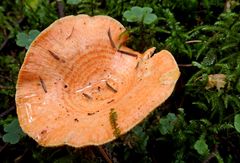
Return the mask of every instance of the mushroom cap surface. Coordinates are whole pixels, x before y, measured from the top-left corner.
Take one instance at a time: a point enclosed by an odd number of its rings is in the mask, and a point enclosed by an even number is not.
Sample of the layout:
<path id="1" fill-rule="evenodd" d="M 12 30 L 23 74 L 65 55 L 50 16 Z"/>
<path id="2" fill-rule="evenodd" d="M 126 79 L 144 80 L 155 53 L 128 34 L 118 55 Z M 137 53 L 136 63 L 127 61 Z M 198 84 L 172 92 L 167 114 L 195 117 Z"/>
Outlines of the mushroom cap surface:
<path id="1" fill-rule="evenodd" d="M 106 143 L 127 132 L 141 121 L 152 111 L 166 100 L 170 96 L 173 91 L 180 74 L 176 61 L 169 51 L 163 50 L 151 56 L 154 50 L 154 48 L 148 50 L 143 54 L 127 48 L 124 43 L 127 39 L 127 35 L 121 35 L 125 30 L 124 26 L 114 19 L 107 16 L 97 16 L 80 15 L 76 16 L 67 16 L 56 21 L 43 31 L 32 43 L 27 53 L 19 74 L 16 89 L 16 97 L 17 113 L 22 130 L 43 146 L 53 146 L 68 145 L 76 147 L 81 147 L 89 145 L 98 145 Z"/>

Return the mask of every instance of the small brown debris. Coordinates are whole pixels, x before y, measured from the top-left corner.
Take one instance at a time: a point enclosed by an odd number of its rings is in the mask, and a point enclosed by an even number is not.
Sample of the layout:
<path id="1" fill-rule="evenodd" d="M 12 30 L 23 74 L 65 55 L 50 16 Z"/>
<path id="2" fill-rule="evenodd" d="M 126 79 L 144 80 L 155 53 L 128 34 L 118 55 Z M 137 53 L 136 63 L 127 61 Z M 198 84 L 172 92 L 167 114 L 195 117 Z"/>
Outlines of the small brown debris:
<path id="1" fill-rule="evenodd" d="M 47 130 L 42 130 L 41 133 L 42 135 L 47 133 Z"/>
<path id="2" fill-rule="evenodd" d="M 138 68 L 140 63 L 138 61 L 135 67 L 136 70 Z"/>
<path id="3" fill-rule="evenodd" d="M 109 104 L 115 100 L 113 99 L 109 101 L 106 103 Z"/>
<path id="4" fill-rule="evenodd" d="M 41 77 L 39 75 L 39 78 L 41 86 L 45 93 L 47 93 L 47 89 L 45 83 Z"/>
<path id="5" fill-rule="evenodd" d="M 116 48 L 116 46 L 113 40 L 112 39 L 110 28 L 109 27 L 107 34 L 108 32 L 108 37 L 110 41 L 111 45 L 115 50 Z"/>
<path id="6" fill-rule="evenodd" d="M 108 87 L 109 88 L 115 93 L 118 91 L 114 88 L 106 81 L 106 84 Z"/>
<path id="7" fill-rule="evenodd" d="M 67 36 L 66 40 L 70 38 L 72 35 L 74 30 L 74 26 L 73 25 L 71 32 L 69 36 Z"/>
<path id="8" fill-rule="evenodd" d="M 82 93 L 83 96 L 89 99 L 91 99 L 93 98 L 89 95 L 85 93 Z"/>
<path id="9" fill-rule="evenodd" d="M 96 113 L 88 113 L 88 116 L 94 115 Z"/>
<path id="10" fill-rule="evenodd" d="M 75 122 L 79 122 L 79 121 L 76 117 L 74 120 Z"/>
<path id="11" fill-rule="evenodd" d="M 54 52 L 53 52 L 49 50 L 48 51 L 53 58 L 59 61 L 60 61 L 59 55 L 58 57 Z"/>
<path id="12" fill-rule="evenodd" d="M 65 60 L 61 59 L 60 58 L 57 54 L 49 50 L 48 51 L 52 57 L 58 61 L 60 61 L 64 63 L 65 63 Z"/>
<path id="13" fill-rule="evenodd" d="M 205 88 L 206 89 L 208 90 L 209 89 L 216 87 L 218 91 L 222 88 L 224 88 L 226 83 L 226 75 L 224 74 L 212 74 L 208 75 L 208 82 Z"/>

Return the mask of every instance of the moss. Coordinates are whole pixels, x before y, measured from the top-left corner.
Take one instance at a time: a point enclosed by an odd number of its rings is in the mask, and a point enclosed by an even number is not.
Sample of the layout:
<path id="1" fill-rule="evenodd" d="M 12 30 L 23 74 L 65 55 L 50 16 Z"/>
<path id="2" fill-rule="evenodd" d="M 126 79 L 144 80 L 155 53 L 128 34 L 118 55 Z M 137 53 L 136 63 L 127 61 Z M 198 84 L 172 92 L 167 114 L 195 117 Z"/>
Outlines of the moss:
<path id="1" fill-rule="evenodd" d="M 117 117 L 118 119 L 117 114 L 117 113 L 114 108 L 111 108 L 111 110 L 109 114 L 109 118 L 111 126 L 113 130 L 113 134 L 115 137 L 119 137 L 121 132 L 119 128 L 117 122 Z"/>

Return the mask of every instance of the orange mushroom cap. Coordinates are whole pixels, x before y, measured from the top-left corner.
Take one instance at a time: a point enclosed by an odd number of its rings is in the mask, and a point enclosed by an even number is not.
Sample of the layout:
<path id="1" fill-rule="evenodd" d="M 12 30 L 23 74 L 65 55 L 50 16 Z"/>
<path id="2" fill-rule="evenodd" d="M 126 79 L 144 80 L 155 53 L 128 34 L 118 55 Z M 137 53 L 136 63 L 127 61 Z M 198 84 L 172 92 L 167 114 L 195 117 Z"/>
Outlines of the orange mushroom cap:
<path id="1" fill-rule="evenodd" d="M 126 30 L 119 22 L 108 16 L 96 16 L 92 17 L 85 15 L 79 15 L 77 16 L 67 16 L 56 21 L 41 33 L 33 42 L 28 51 L 18 76 L 16 96 L 17 112 L 20 124 L 24 132 L 34 139 L 42 146 L 51 146 L 68 145 L 76 147 L 80 147 L 90 145 L 98 145 L 106 143 L 127 132 L 141 121 L 152 111 L 166 100 L 172 93 L 177 80 L 180 74 L 177 64 L 170 52 L 164 50 L 150 57 L 156 48 L 152 48 L 141 54 L 126 47 L 124 43 L 127 39 L 127 35 L 120 35 Z"/>

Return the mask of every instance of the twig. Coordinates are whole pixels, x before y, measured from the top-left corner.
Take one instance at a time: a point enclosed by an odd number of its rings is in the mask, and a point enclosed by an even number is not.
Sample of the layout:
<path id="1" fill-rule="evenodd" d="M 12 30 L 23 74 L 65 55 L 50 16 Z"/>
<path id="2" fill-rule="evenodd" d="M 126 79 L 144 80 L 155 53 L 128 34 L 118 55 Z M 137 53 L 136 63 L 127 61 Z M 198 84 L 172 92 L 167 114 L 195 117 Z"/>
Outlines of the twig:
<path id="1" fill-rule="evenodd" d="M 89 95 L 85 93 L 82 93 L 83 96 L 89 99 L 91 99 L 93 98 Z"/>
<path id="2" fill-rule="evenodd" d="M 9 37 L 6 37 L 4 41 L 1 45 L 0 47 L 0 51 L 5 47 L 9 40 Z"/>
<path id="3" fill-rule="evenodd" d="M 41 86 L 45 93 L 47 93 L 47 89 L 45 83 L 41 77 L 39 75 L 39 78 Z"/>
<path id="4" fill-rule="evenodd" d="M 214 147 L 214 149 L 212 153 L 203 161 L 203 163 L 207 163 L 211 161 L 210 160 L 215 157 L 216 157 L 216 154 L 218 150 L 218 147 L 217 143 Z"/>
<path id="5" fill-rule="evenodd" d="M 194 65 L 190 64 L 178 64 L 179 67 L 192 67 Z"/>
<path id="6" fill-rule="evenodd" d="M 7 147 L 8 143 L 4 144 L 4 145 L 0 147 L 0 153 Z"/>
<path id="7" fill-rule="evenodd" d="M 10 77 L 2 75 L 0 75 L 1 78 L 4 79 L 9 80 L 7 81 L 12 82 L 12 79 Z M 3 70 L 2 72 L 4 72 Z"/>
<path id="8" fill-rule="evenodd" d="M 8 110 L 5 111 L 0 114 L 0 118 L 1 118 L 7 115 L 12 111 L 15 110 L 15 106 L 10 107 Z"/>
<path id="9" fill-rule="evenodd" d="M 64 5 L 62 1 L 63 0 L 56 0 L 57 7 L 58 11 L 58 17 L 60 18 L 65 16 L 64 11 Z"/>
<path id="10" fill-rule="evenodd" d="M 111 31 L 109 27 L 107 34 L 108 34 L 108 37 L 110 41 L 112 48 L 116 49 L 116 46 L 113 40 L 111 35 Z"/>
<path id="11" fill-rule="evenodd" d="M 6 36 L 4 42 L 2 43 L 0 47 L 0 51 L 4 50 L 3 49 L 7 44 L 10 38 L 9 39 L 10 34 L 7 36 Z M 23 21 L 25 17 L 22 17 L 21 19 L 17 21 L 17 24 L 19 24 Z M 7 35 L 6 32 L 4 32 L 5 34 L 6 35 Z"/>
<path id="12" fill-rule="evenodd" d="M 105 151 L 102 146 L 97 146 L 100 152 L 106 161 L 108 163 L 113 163 L 111 159 L 110 159 L 108 155 Z"/>
<path id="13" fill-rule="evenodd" d="M 14 87 L 10 86 L 6 86 L 0 85 L 0 90 L 3 89 L 14 89 Z"/>
<path id="14" fill-rule="evenodd" d="M 109 88 L 115 93 L 118 91 L 114 88 L 106 81 L 106 84 L 108 87 Z"/>
<path id="15" fill-rule="evenodd" d="M 189 41 L 184 42 L 188 44 L 195 43 L 201 43 L 203 41 L 201 40 L 191 40 Z"/>

